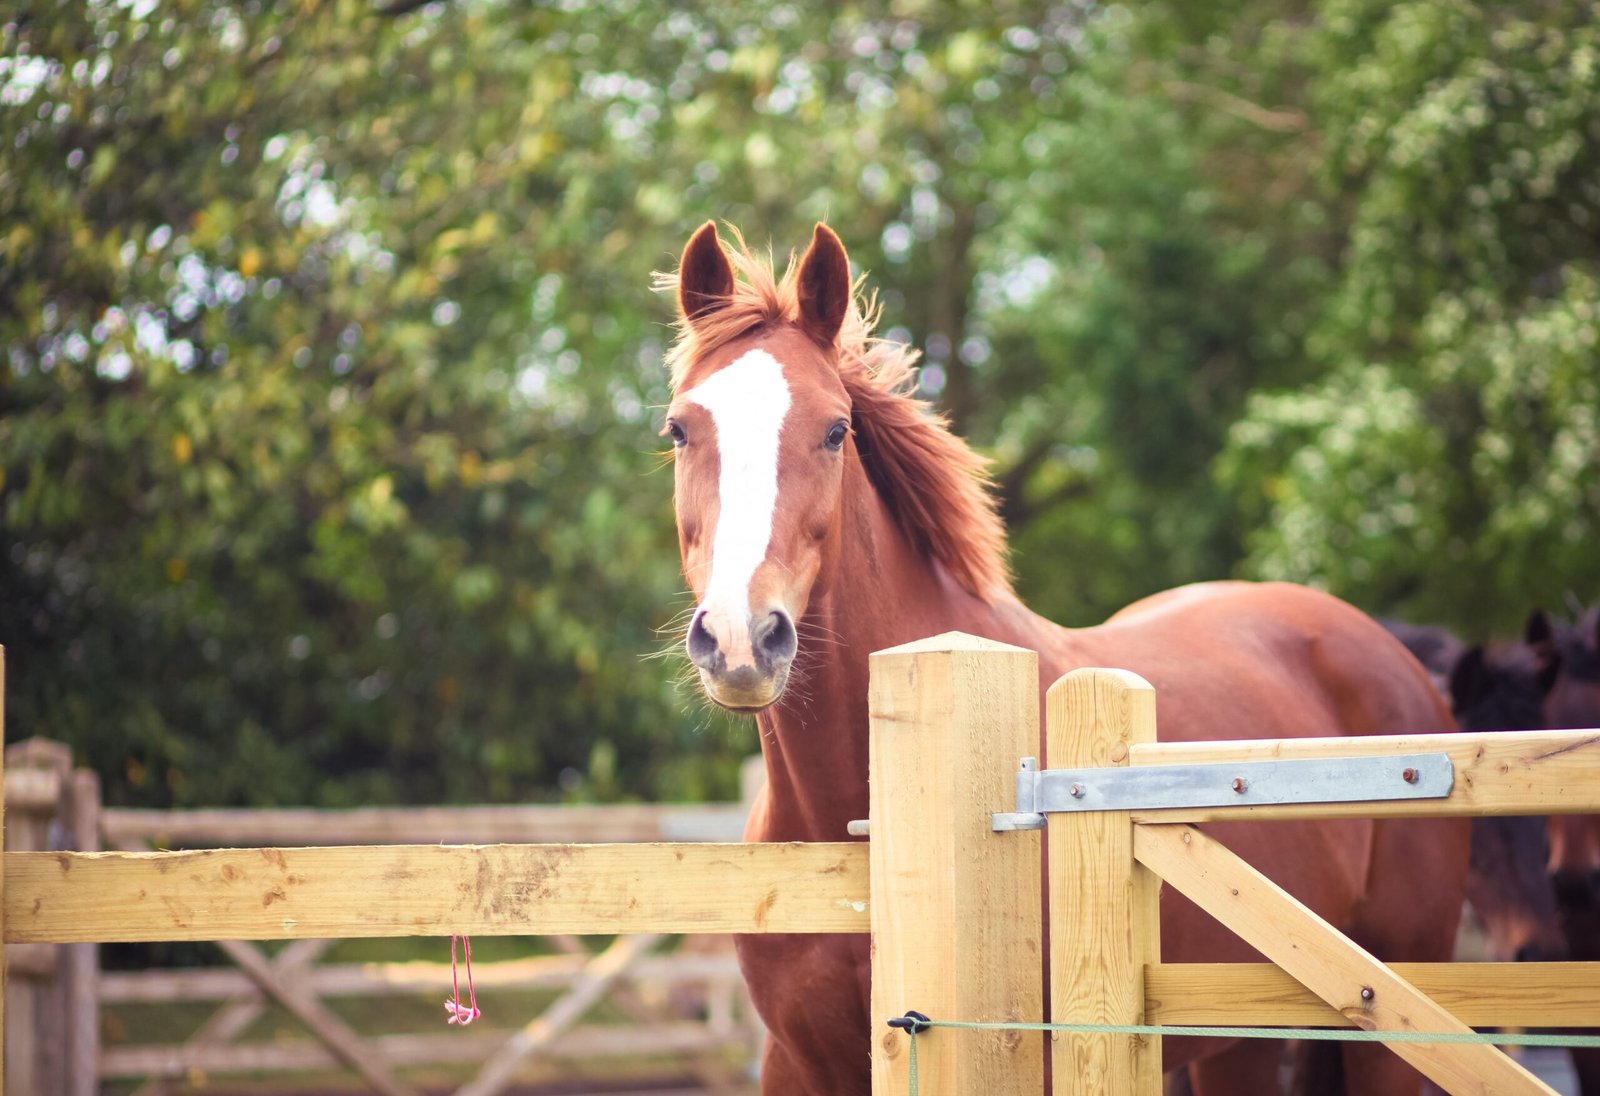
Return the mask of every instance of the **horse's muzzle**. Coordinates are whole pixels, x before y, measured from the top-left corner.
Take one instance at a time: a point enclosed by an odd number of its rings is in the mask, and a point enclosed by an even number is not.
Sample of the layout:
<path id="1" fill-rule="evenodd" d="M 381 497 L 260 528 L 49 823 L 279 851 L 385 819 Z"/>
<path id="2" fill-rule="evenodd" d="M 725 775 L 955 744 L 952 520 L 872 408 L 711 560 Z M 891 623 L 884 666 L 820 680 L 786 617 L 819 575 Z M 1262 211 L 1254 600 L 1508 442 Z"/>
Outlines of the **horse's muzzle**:
<path id="1" fill-rule="evenodd" d="M 757 711 L 777 701 L 782 695 L 797 648 L 797 635 L 791 616 L 780 608 L 758 616 L 752 615 L 735 623 L 725 614 L 717 613 L 703 606 L 695 613 L 686 638 L 686 651 L 698 669 L 705 693 L 718 705 L 739 711 Z"/>

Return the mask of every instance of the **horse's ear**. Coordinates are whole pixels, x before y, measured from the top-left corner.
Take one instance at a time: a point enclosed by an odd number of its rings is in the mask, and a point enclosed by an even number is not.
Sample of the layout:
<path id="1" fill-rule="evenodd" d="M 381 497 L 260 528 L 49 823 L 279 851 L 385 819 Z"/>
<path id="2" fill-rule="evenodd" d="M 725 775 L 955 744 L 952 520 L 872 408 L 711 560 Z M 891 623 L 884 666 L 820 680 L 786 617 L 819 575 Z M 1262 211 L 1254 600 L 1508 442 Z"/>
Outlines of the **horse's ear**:
<path id="1" fill-rule="evenodd" d="M 810 245 L 801 262 L 798 279 L 798 300 L 801 325 L 813 339 L 823 346 L 831 346 L 836 339 L 849 306 L 852 289 L 849 263 L 844 246 L 835 233 L 824 224 L 817 223 Z"/>
<path id="2" fill-rule="evenodd" d="M 1530 613 L 1524 628 L 1524 642 L 1533 655 L 1536 682 L 1542 695 L 1548 694 L 1559 676 L 1561 664 L 1561 658 L 1556 639 L 1555 631 L 1543 609 L 1536 609 Z"/>
<path id="3" fill-rule="evenodd" d="M 683 317 L 692 324 L 727 304 L 734 288 L 734 271 L 718 235 L 714 221 L 707 221 L 689 240 L 680 262 L 678 278 L 678 300 Z"/>
<path id="4" fill-rule="evenodd" d="M 1449 691 L 1452 710 L 1459 714 L 1478 702 L 1490 689 L 1490 677 L 1486 662 L 1485 649 L 1481 646 L 1473 646 L 1463 653 L 1450 670 L 1449 679 Z"/>
<path id="5" fill-rule="evenodd" d="M 1530 614 L 1524 626 L 1524 642 L 1537 651 L 1543 648 L 1550 648 L 1554 641 L 1553 629 L 1545 612 L 1541 609 L 1535 609 Z"/>

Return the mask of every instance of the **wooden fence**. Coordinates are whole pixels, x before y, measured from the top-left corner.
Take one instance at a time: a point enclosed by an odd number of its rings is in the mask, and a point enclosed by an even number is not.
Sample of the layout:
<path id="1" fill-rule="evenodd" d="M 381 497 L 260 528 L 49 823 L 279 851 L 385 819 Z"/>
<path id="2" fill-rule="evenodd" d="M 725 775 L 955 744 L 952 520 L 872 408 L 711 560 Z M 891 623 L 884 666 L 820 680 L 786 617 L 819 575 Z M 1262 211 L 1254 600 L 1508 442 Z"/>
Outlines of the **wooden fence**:
<path id="1" fill-rule="evenodd" d="M 204 1077 L 213 1085 L 230 1075 L 347 1071 L 376 1091 L 391 1091 L 392 1067 L 473 1066 L 491 1061 L 511 1044 L 503 1007 L 468 1031 L 439 1025 L 435 1031 L 359 1035 L 331 1006 L 339 998 L 426 994 L 430 1005 L 451 986 L 449 962 L 319 962 L 336 940 L 298 939 L 271 958 L 246 940 L 216 941 L 233 966 L 108 972 L 99 968 L 97 944 L 13 944 L 8 950 L 6 1081 L 13 1091 L 42 1096 L 90 1096 L 111 1080 L 148 1078 L 140 1093 L 162 1092 L 158 1079 Z M 745 766 L 743 802 L 698 805 L 649 805 L 151 811 L 102 807 L 95 774 L 73 769 L 70 751 L 61 744 L 31 738 L 6 748 L 4 773 L 7 847 L 12 851 L 125 851 L 360 844 L 737 841 L 762 772 L 759 757 Z M 474 965 L 477 989 L 530 991 L 556 998 L 560 1008 L 544 1013 L 539 1045 L 519 1044 L 524 1061 L 543 1061 L 551 1078 L 580 1071 L 591 1083 L 622 1084 L 632 1075 L 643 1085 L 688 1079 L 710 1094 L 746 1093 L 764 1032 L 743 985 L 729 937 L 699 935 L 675 942 L 636 937 L 617 953 L 594 955 L 571 934 L 545 938 L 552 955 Z M 206 1005 L 216 1011 L 183 1043 L 130 1042 L 101 1046 L 101 1027 L 127 1019 L 131 1010 Z M 308 1037 L 244 1040 L 250 1026 L 273 1006 L 301 1020 Z M 581 1024 L 580 1006 L 603 1002 L 617 1023 Z"/>
<path id="2" fill-rule="evenodd" d="M 1456 783 L 1446 799 L 1050 814 L 1051 1001 L 1044 1001 L 1039 832 L 992 832 L 991 814 L 1013 809 L 1018 759 L 1038 751 L 1037 661 L 1033 653 L 952 634 L 872 656 L 871 841 L 742 846 L 714 843 L 266 848 L 144 853 L 5 853 L 1 906 L 7 955 L 20 945 L 106 941 L 583 933 L 625 934 L 602 956 L 626 947 L 631 934 L 695 932 L 873 932 L 873 1015 L 881 1020 L 914 1008 L 940 1019 L 1012 1022 L 1270 1024 L 1462 1031 L 1466 1023 L 1565 1026 L 1600 1023 L 1600 972 L 1595 964 L 1417 965 L 1388 968 L 1365 954 L 1191 824 L 1243 814 L 1257 819 L 1420 816 L 1600 811 L 1600 731 L 1191 744 L 1157 743 L 1150 687 L 1121 671 L 1080 670 L 1055 684 L 1048 702 L 1050 763 L 1075 767 L 1237 763 L 1254 759 L 1448 752 Z M 918 1037 L 922 1093 L 1043 1093 L 1046 1046 L 1053 1057 L 1056 1093 L 1159 1094 L 1160 1037 L 935 1030 Z M 1158 879 L 1178 888 L 1277 964 L 1177 965 L 1159 962 Z M 1390 1045 L 1451 1092 L 1551 1092 L 1491 1046 Z M 907 1038 L 884 1027 L 872 1033 L 874 1096 L 907 1091 Z M 484 1086 L 511 1078 L 524 1060 L 509 1054 L 485 1065 Z"/>
<path id="3" fill-rule="evenodd" d="M 1134 674 L 1089 668 L 1065 676 L 1048 691 L 1046 753 L 1051 767 L 1067 769 L 1248 763 L 1253 761 L 1447 754 L 1455 770 L 1445 798 L 1049 813 L 1050 1001 L 1039 992 L 1040 896 L 1035 869 L 998 881 L 986 869 L 1010 857 L 993 851 L 1024 842 L 1037 865 L 1037 832 L 991 833 L 988 811 L 1013 811 L 1015 763 L 997 773 L 984 731 L 992 721 L 1028 723 L 1036 708 L 1032 654 L 945 638 L 873 656 L 871 846 L 874 944 L 873 1015 L 881 1019 L 915 1009 L 936 1019 L 1085 1025 L 1263 1025 L 1461 1033 L 1476 1026 L 1600 1027 L 1600 964 L 1381 964 L 1193 824 L 1214 821 L 1600 812 L 1600 730 L 1196 743 L 1157 743 L 1154 690 Z M 919 1036 L 920 1093 L 1041 1093 L 1047 1047 L 1057 1093 L 1159 1096 L 1160 1035 L 988 1032 L 934 1029 Z M 1388 1046 L 1450 1093 L 1552 1093 L 1551 1089 L 1494 1046 L 1393 1043 Z M 1162 884 L 1175 887 L 1272 961 L 1266 964 L 1162 964 L 1157 894 Z M 907 1092 L 908 1040 L 893 1032 L 873 1040 L 875 1096 Z M 953 787 L 951 774 L 971 771 L 982 781 L 983 792 Z"/>

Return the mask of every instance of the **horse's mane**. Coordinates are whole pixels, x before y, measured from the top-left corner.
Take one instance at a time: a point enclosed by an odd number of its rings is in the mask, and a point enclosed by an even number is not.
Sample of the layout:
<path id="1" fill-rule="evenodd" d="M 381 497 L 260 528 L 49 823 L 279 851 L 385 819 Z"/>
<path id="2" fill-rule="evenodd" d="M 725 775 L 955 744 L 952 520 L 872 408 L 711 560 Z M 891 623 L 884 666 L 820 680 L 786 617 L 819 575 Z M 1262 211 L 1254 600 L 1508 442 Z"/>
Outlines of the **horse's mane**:
<path id="1" fill-rule="evenodd" d="M 949 430 L 947 420 L 911 394 L 916 378 L 916 349 L 872 335 L 880 310 L 875 294 L 863 293 L 864 279 L 857 281 L 836 344 L 841 378 L 852 401 L 852 423 L 857 449 L 870 480 L 909 542 L 939 561 L 963 588 L 987 601 L 1011 594 L 1005 535 L 985 458 Z M 733 340 L 768 325 L 798 322 L 798 261 L 792 252 L 782 277 L 777 276 L 771 261 L 753 254 L 735 228 L 735 247 L 726 249 L 738 275 L 726 305 L 699 316 L 693 325 L 680 318 L 675 342 L 666 355 L 675 392 L 694 361 Z M 676 294 L 676 274 L 656 274 L 655 288 Z"/>

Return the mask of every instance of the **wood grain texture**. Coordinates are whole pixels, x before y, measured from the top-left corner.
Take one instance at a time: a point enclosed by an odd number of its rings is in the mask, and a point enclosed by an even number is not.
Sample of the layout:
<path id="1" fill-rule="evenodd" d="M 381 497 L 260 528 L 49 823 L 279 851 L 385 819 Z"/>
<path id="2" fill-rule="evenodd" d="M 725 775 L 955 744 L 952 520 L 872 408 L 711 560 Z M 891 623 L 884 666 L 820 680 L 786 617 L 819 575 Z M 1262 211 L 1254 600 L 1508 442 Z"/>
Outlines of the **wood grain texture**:
<path id="1" fill-rule="evenodd" d="M 1066 813 L 1048 815 L 1048 867 L 1051 920 L 1050 953 L 1053 1022 L 1073 1024 L 1144 1024 L 1144 967 L 1159 961 L 1159 880 L 1133 859 L 1133 824 L 1127 812 Z M 1048 766 L 1059 768 L 1106 766 L 1126 757 L 1129 746 L 1156 738 L 1156 696 L 1148 682 L 1129 671 L 1081 668 L 1062 677 L 1048 690 L 1046 706 Z M 1159 1096 L 1162 1090 L 1160 1036 L 1061 1034 L 1052 1044 L 1056 1092 L 1113 1096 Z"/>
<path id="2" fill-rule="evenodd" d="M 1188 825 L 1144 825 L 1135 828 L 1134 851 L 1139 860 L 1359 1026 L 1367 1030 L 1467 1033 L 1470 1028 L 1214 839 Z M 1454 1096 L 1530 1094 L 1553 1096 L 1555 1092 L 1500 1050 L 1488 1045 L 1439 1045 L 1398 1042 L 1389 1048 Z"/>
<path id="3" fill-rule="evenodd" d="M 1593 1028 L 1600 1019 L 1600 963 L 1504 963 L 1393 963 L 1392 970 L 1466 1024 L 1474 1027 Z M 1162 964 L 1145 970 L 1146 1022 L 1158 1024 L 1355 1027 L 1356 1023 L 1272 964 Z"/>
<path id="4" fill-rule="evenodd" d="M 1198 822 L 1223 819 L 1436 817 L 1474 815 L 1529 815 L 1600 812 L 1600 729 L 1378 736 L 1277 740 L 1150 743 L 1131 749 L 1131 765 L 1195 764 L 1317 758 L 1367 757 L 1387 753 L 1448 753 L 1456 770 L 1451 796 L 1441 799 L 1237 807 L 1186 808 L 1134 812 L 1136 821 L 1157 823 Z"/>
<path id="5" fill-rule="evenodd" d="M 697 844 L 406 846 L 212 850 L 162 853 L 9 853 L 4 856 L 6 942 L 99 942 L 579 933 L 860 932 L 868 930 L 867 851 L 860 842 L 806 844 Z"/>
<path id="6" fill-rule="evenodd" d="M 993 833 L 989 815 L 1014 798 L 1017 760 L 1038 750 L 1039 677 L 1036 653 L 951 633 L 872 655 L 870 769 L 873 962 L 872 968 L 873 1088 L 876 1096 L 901 1096 L 908 1088 L 908 1038 L 879 1024 L 912 1008 L 935 1018 L 1035 1022 L 1043 1018 L 1042 990 L 1040 840 L 1038 833 Z M 965 1094 L 1036 1096 L 1043 1091 L 1044 1043 L 1039 1033 L 934 1030 L 918 1037 L 919 1079 L 923 1096 Z"/>

